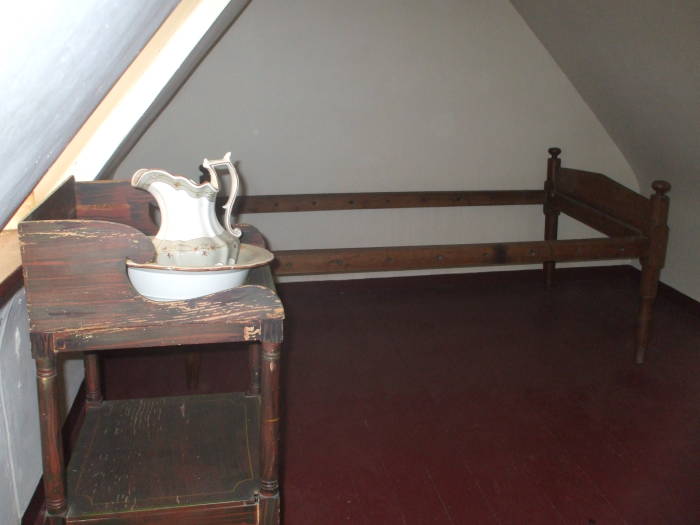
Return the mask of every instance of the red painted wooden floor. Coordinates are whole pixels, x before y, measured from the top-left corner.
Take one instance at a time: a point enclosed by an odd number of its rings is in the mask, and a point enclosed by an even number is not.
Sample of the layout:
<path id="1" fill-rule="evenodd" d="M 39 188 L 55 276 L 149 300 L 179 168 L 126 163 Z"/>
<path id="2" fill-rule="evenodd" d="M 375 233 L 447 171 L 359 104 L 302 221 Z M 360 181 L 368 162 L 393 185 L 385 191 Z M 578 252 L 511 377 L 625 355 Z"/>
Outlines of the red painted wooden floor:
<path id="1" fill-rule="evenodd" d="M 561 270 L 554 290 L 544 291 L 539 272 L 501 272 L 449 276 L 280 285 L 288 316 L 284 362 L 283 494 L 284 524 L 355 524 L 700 524 L 700 317 L 697 311 L 662 294 L 658 301 L 653 347 L 644 366 L 633 365 L 632 338 L 637 305 L 637 274 L 630 268 Z M 113 398 L 186 393 L 182 353 L 137 356 L 133 353 L 107 358 L 105 369 L 106 396 Z M 205 347 L 200 392 L 242 389 L 245 382 L 246 352 Z"/>

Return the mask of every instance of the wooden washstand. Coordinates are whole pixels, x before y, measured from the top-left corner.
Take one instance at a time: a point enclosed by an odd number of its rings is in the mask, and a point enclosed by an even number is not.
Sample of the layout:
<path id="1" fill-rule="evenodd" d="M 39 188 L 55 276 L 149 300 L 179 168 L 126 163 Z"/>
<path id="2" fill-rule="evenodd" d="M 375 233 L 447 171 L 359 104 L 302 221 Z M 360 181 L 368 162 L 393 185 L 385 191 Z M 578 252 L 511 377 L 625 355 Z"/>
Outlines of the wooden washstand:
<path id="1" fill-rule="evenodd" d="M 269 525 L 279 523 L 280 498 L 278 484 L 279 432 L 279 363 L 285 313 L 273 285 L 269 266 L 252 270 L 245 286 L 199 298 L 161 303 L 148 300 L 135 292 L 127 279 L 125 259 L 145 262 L 153 259 L 154 248 L 146 235 L 155 233 L 143 192 L 123 184 L 118 192 L 105 191 L 101 183 L 75 183 L 70 179 L 19 226 L 33 356 L 36 363 L 45 495 L 49 524 L 183 524 L 200 525 L 225 523 Z M 100 389 L 100 351 L 213 343 L 250 343 L 250 384 L 248 392 L 117 401 L 104 400 Z M 65 466 L 60 431 L 58 362 L 63 355 L 84 354 L 87 404 L 84 422 L 69 464 Z M 242 225 L 248 243 L 263 245 L 263 238 L 253 227 Z M 95 220 L 92 211 L 110 214 L 110 220 Z M 92 196 L 90 206 L 80 206 L 86 192 Z"/>

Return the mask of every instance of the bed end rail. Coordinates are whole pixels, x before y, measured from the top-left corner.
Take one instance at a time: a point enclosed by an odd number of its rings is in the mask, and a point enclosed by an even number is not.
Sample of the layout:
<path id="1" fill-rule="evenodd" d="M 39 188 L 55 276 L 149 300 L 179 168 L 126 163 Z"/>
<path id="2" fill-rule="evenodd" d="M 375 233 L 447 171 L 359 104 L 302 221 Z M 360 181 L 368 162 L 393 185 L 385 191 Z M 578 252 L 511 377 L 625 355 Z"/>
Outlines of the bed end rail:
<path id="1" fill-rule="evenodd" d="M 562 212 L 609 236 L 611 242 L 627 238 L 635 238 L 642 241 L 639 252 L 633 256 L 639 259 L 642 268 L 641 283 L 641 302 L 638 316 L 635 358 L 637 363 L 642 364 L 650 341 L 652 314 L 652 307 L 657 293 L 660 273 L 665 263 L 669 231 L 667 224 L 669 205 L 668 193 L 672 187 L 667 181 L 657 180 L 652 183 L 653 193 L 648 199 L 602 174 L 588 171 L 561 167 L 560 148 L 549 148 L 549 154 L 544 207 L 545 218 L 545 240 L 552 241 L 556 240 L 558 214 Z M 551 286 L 555 261 L 547 261 L 543 263 L 546 286 Z"/>
<path id="2" fill-rule="evenodd" d="M 650 213 L 651 209 L 650 200 L 604 175 L 599 173 L 562 167 L 558 171 L 554 182 L 556 195 L 567 210 L 562 211 L 571 211 L 575 219 L 582 220 L 577 215 L 589 220 L 590 216 L 596 212 L 601 216 L 600 222 L 613 223 L 613 230 L 623 227 L 647 234 L 650 226 Z"/>

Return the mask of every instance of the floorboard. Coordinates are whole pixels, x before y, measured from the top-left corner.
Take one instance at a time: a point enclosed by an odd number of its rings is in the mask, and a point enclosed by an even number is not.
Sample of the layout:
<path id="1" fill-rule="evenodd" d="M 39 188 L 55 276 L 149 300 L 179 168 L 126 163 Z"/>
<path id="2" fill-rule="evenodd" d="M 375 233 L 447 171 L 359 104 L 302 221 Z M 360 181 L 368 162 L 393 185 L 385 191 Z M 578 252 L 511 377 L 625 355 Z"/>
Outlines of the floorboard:
<path id="1" fill-rule="evenodd" d="M 638 273 L 630 267 L 558 270 L 555 288 L 544 291 L 539 272 L 523 271 L 441 276 L 283 284 L 279 287 L 288 313 L 283 373 L 285 395 L 282 458 L 283 514 L 286 525 L 305 524 L 581 524 L 700 524 L 700 319 L 698 311 L 662 291 L 657 303 L 653 341 L 644 366 L 634 365 L 632 337 L 637 307 Z M 183 348 L 166 354 L 114 353 L 104 361 L 106 394 L 109 399 L 186 394 Z M 247 355 L 241 348 L 204 347 L 199 392 L 211 394 L 245 387 Z"/>

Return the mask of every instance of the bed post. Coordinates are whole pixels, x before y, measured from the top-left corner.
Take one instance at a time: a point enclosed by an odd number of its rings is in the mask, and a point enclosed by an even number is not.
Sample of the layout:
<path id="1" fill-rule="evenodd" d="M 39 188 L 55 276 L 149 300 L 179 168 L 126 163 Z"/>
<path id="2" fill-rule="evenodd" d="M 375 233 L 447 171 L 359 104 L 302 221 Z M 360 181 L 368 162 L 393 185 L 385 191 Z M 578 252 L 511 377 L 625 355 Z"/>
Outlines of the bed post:
<path id="1" fill-rule="evenodd" d="M 554 204 L 555 192 L 555 180 L 562 161 L 558 157 L 561 153 L 561 149 L 557 147 L 553 147 L 548 150 L 550 157 L 547 164 L 547 177 L 544 188 L 545 197 L 543 209 L 545 216 L 545 228 L 544 237 L 546 241 L 557 239 L 558 221 L 559 211 Z M 545 282 L 547 288 L 551 288 L 555 265 L 554 261 L 543 262 L 543 267 Z"/>
<path id="2" fill-rule="evenodd" d="M 658 180 L 651 183 L 655 193 L 650 197 L 651 203 L 648 234 L 649 240 L 647 251 L 640 259 L 642 268 L 640 292 L 641 292 L 641 301 L 638 322 L 637 337 L 636 362 L 641 365 L 644 361 L 645 353 L 649 342 L 652 316 L 652 308 L 657 292 L 660 273 L 664 265 L 669 230 L 667 224 L 669 205 L 669 198 L 665 194 L 670 190 L 671 186 L 667 181 Z"/>

